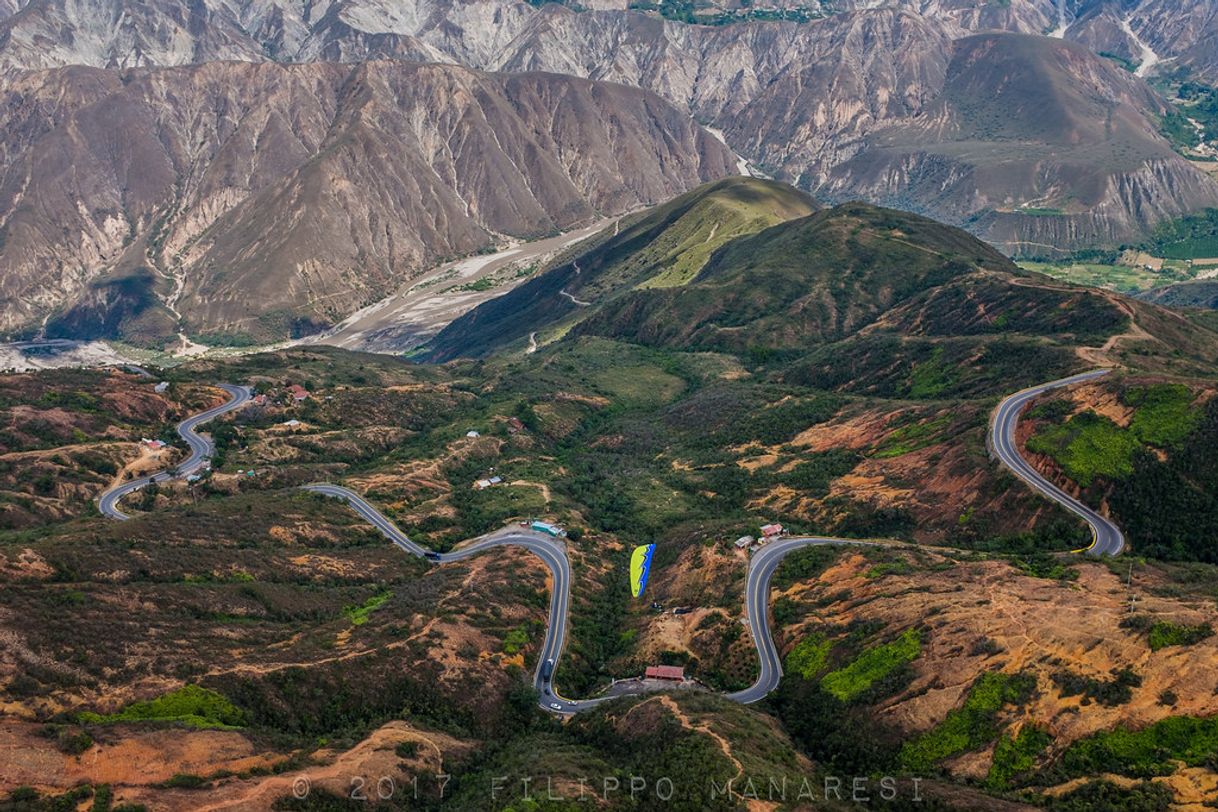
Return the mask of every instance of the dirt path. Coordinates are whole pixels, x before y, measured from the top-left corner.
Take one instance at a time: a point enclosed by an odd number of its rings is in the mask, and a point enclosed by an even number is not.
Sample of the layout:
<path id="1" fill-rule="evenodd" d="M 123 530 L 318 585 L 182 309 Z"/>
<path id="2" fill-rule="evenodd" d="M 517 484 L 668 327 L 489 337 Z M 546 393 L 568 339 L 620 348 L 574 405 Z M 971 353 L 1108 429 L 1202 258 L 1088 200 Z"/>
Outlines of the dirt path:
<path id="1" fill-rule="evenodd" d="M 1100 348 L 1080 347 L 1076 351 L 1080 358 L 1098 367 L 1111 367 L 1120 365 L 1120 360 L 1111 355 L 1120 343 L 1127 341 L 1157 341 L 1157 339 L 1138 324 L 1134 310 L 1129 304 L 1113 296 L 1105 294 L 1105 298 L 1129 317 L 1130 321 L 1130 327 L 1126 332 L 1110 336 Z"/>
<path id="2" fill-rule="evenodd" d="M 643 703 L 657 701 L 668 709 L 685 729 L 703 733 L 715 741 L 727 759 L 733 764 L 737 771 L 732 783 L 744 775 L 744 768 L 742 764 L 735 756 L 728 740 L 705 724 L 695 724 L 682 710 L 673 698 L 668 695 L 660 695 Z"/>
<path id="3" fill-rule="evenodd" d="M 223 810 L 270 810 L 275 802 L 288 795 L 306 797 L 319 788 L 347 798 L 354 790 L 375 800 L 379 791 L 392 794 L 408 802 L 413 800 L 414 789 L 401 769 L 403 759 L 394 752 L 398 744 L 411 741 L 423 745 L 415 756 L 409 759 L 412 768 L 431 776 L 443 773 L 445 753 L 470 749 L 467 743 L 440 733 L 421 731 L 404 722 L 396 721 L 382 726 L 350 750 L 338 753 L 317 752 L 312 756 L 317 760 L 333 759 L 328 762 L 260 780 L 256 779 L 223 786 L 213 791 L 218 797 L 208 798 L 206 803 L 191 807 L 199 812 L 219 812 Z M 433 788 L 420 782 L 420 792 Z"/>

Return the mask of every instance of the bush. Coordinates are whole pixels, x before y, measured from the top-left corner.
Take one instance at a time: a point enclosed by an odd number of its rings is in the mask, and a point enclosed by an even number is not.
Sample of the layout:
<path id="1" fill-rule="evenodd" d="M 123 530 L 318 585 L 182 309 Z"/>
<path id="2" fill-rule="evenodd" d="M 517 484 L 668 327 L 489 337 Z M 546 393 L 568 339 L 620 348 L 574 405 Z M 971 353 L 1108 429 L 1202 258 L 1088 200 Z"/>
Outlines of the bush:
<path id="1" fill-rule="evenodd" d="M 1120 810 L 1124 812 L 1166 812 L 1173 804 L 1175 798 L 1168 787 L 1148 782 L 1143 782 L 1128 788 L 1118 786 L 1108 781 L 1091 781 L 1073 791 L 1048 802 L 1048 808 L 1054 812 L 1091 812 L 1095 810 Z"/>
<path id="2" fill-rule="evenodd" d="M 213 691 L 195 685 L 188 685 L 152 700 L 135 702 L 115 714 L 102 715 L 90 712 L 83 712 L 78 716 L 82 722 L 95 723 L 130 722 L 176 722 L 199 728 L 229 728 L 245 726 L 245 714 L 225 697 Z"/>
<path id="3" fill-rule="evenodd" d="M 942 723 L 906 744 L 900 751 L 900 762 L 907 769 L 915 773 L 925 773 L 939 762 L 949 757 L 978 748 L 997 738 L 996 719 L 1001 709 L 1007 705 L 1021 705 L 1031 698 L 1036 686 L 1035 677 L 1027 674 L 1006 674 L 998 672 L 990 672 L 982 675 L 974 683 L 962 707 L 950 712 Z"/>
<path id="4" fill-rule="evenodd" d="M 910 628 L 895 640 L 864 652 L 846 667 L 829 673 L 822 680 L 823 688 L 842 702 L 849 702 L 857 698 L 879 681 L 916 659 L 921 653 L 922 640 L 920 632 Z"/>
<path id="5" fill-rule="evenodd" d="M 1002 789 L 1008 787 L 1016 777 L 1031 772 L 1034 768 L 1038 758 L 1053 741 L 1048 733 L 1032 724 L 1025 724 L 1016 736 L 1002 736 L 996 745 L 986 784 L 992 789 Z"/>
<path id="6" fill-rule="evenodd" d="M 1192 626 L 1175 624 L 1161 621 L 1154 624 L 1149 631 L 1148 642 L 1152 651 L 1158 651 L 1165 647 L 1193 645 L 1213 635 L 1214 631 L 1209 624 L 1203 624 Z"/>
<path id="7" fill-rule="evenodd" d="M 1058 685 L 1062 697 L 1084 696 L 1084 704 L 1094 701 L 1108 707 L 1114 707 L 1129 702 L 1132 697 L 1132 689 L 1141 685 L 1143 681 L 1131 668 L 1111 670 L 1112 680 L 1102 680 L 1084 676 L 1068 671 L 1060 671 L 1050 675 L 1053 682 Z"/>
<path id="8" fill-rule="evenodd" d="M 1061 756 L 1061 766 L 1066 778 L 1107 773 L 1114 773 L 1134 778 L 1149 778 L 1173 774 L 1179 761 L 1188 766 L 1199 766 L 1210 762 L 1218 751 L 1218 716 L 1204 719 L 1184 716 L 1167 718 L 1139 731 L 1119 727 L 1076 742 Z"/>
<path id="9" fill-rule="evenodd" d="M 179 773 L 172 776 L 160 785 L 165 788 L 174 788 L 195 789 L 200 788 L 208 784 L 208 780 L 200 776 L 192 774 Z"/>
<path id="10" fill-rule="evenodd" d="M 795 674 L 804 679 L 812 679 L 826 666 L 832 643 L 821 634 L 812 634 L 800 641 L 788 654 L 785 660 L 784 672 Z"/>

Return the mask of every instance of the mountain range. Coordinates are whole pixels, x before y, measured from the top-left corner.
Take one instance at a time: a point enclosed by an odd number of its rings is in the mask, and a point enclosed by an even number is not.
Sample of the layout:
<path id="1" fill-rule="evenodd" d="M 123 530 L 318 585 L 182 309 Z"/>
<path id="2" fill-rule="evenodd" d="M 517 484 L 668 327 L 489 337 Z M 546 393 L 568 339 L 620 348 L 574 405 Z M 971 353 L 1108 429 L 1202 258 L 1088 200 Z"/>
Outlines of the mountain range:
<path id="1" fill-rule="evenodd" d="M 744 166 L 794 184 L 829 204 L 857 199 L 909 210 L 969 229 L 1010 255 L 1050 256 L 1135 241 L 1160 221 L 1218 204 L 1218 182 L 1174 151 L 1157 130 L 1169 104 L 1135 74 L 1170 68 L 1204 80 L 1212 72 L 1207 45 L 1214 20 L 1207 3 L 905 0 L 878 8 L 863 0 L 802 6 L 809 22 L 751 20 L 699 26 L 598 2 L 593 10 L 495 0 L 292 2 L 286 0 L 114 3 L 101 0 L 12 0 L 0 8 L 0 62 L 6 96 L 0 162 L 0 270 L 11 305 L 0 314 L 0 328 L 12 334 L 117 335 L 152 344 L 180 330 L 205 340 L 259 342 L 312 332 L 391 291 L 438 261 L 655 203 Z M 483 148 L 509 108 L 521 149 Z M 126 182 L 133 155 L 152 155 L 140 178 Z M 370 158 L 383 163 L 400 155 L 400 164 L 364 177 Z M 58 183 L 69 184 L 56 200 L 30 200 Z M 89 167 L 79 182 L 59 171 Z M 563 92 L 587 97 L 568 109 Z M 580 124 L 585 118 L 605 124 L 595 133 Z"/>
<path id="2" fill-rule="evenodd" d="M 177 68 L 116 71 L 76 67 L 24 74 L 5 83 L 1 129 L 8 135 L 0 165 L 0 208 L 5 212 L 0 281 L 7 302 L 0 326 L 9 330 L 42 321 L 50 335 L 153 336 L 185 332 L 266 341 L 311 331 L 387 294 L 412 273 L 444 259 L 487 249 L 502 239 L 538 237 L 665 199 L 703 181 L 733 172 L 737 159 L 724 145 L 656 95 L 629 87 L 549 74 L 487 74 L 456 66 L 380 61 L 357 64 L 290 65 L 220 62 Z"/>

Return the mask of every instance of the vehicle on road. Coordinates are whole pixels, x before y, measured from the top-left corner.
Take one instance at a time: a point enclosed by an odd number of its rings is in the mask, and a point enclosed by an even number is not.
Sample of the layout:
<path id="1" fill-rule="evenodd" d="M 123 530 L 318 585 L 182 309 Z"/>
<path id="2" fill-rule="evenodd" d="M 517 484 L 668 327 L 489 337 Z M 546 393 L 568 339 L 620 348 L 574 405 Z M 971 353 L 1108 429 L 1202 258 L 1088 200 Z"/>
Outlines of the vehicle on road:
<path id="1" fill-rule="evenodd" d="M 123 497 L 152 483 L 164 482 L 209 468 L 215 448 L 210 439 L 197 433 L 196 429 L 203 424 L 219 416 L 242 407 L 251 397 L 250 387 L 225 384 L 216 384 L 230 397 L 227 402 L 190 417 L 177 424 L 177 434 L 186 444 L 190 452 L 188 458 L 166 471 L 162 471 L 146 476 L 128 480 L 102 493 L 98 500 L 98 510 L 106 517 L 120 521 L 132 518 L 117 507 Z"/>
<path id="2" fill-rule="evenodd" d="M 777 687 L 782 675 L 782 664 L 769 626 L 768 603 L 773 575 L 787 554 L 808 546 L 879 547 L 894 543 L 823 537 L 797 537 L 781 536 L 759 549 L 749 562 L 745 596 L 746 622 L 760 661 L 760 675 L 749 688 L 725 695 L 727 699 L 744 704 L 760 701 Z M 991 424 L 991 446 L 1002 463 L 1043 495 L 1080 515 L 1090 523 L 1097 542 L 1086 551 L 1093 555 L 1117 555 L 1124 550 L 1124 539 L 1119 528 L 1048 482 L 1025 462 L 1014 439 L 1020 414 L 1028 402 L 1042 392 L 1102 376 L 1107 370 L 1098 370 L 1029 389 L 1005 399 L 996 411 Z M 516 546 L 529 550 L 547 564 L 554 579 L 547 636 L 542 650 L 555 655 L 541 663 L 538 686 L 545 697 L 558 697 L 553 689 L 555 659 L 563 648 L 563 637 L 569 606 L 570 568 L 565 547 L 559 542 L 524 534 L 499 534 L 446 554 L 436 554 L 440 562 L 463 560 L 493 547 Z M 415 543 L 357 493 L 338 485 L 320 483 L 304 486 L 306 490 L 346 500 L 351 507 L 407 553 L 422 557 L 431 553 Z M 539 707 L 567 714 L 578 713 L 599 703 L 604 697 L 564 705 L 539 697 Z M 528 527 L 561 538 L 563 530 L 553 525 L 531 519 Z M 645 578 L 637 578 L 640 594 L 643 590 Z M 644 575 L 644 567 L 640 566 L 637 576 Z M 677 607 L 674 612 L 689 608 Z"/>
<path id="3" fill-rule="evenodd" d="M 547 534 L 553 537 L 557 538 L 565 536 L 565 532 L 559 527 L 550 523 L 536 520 L 531 523 L 530 528 L 535 531 Z"/>

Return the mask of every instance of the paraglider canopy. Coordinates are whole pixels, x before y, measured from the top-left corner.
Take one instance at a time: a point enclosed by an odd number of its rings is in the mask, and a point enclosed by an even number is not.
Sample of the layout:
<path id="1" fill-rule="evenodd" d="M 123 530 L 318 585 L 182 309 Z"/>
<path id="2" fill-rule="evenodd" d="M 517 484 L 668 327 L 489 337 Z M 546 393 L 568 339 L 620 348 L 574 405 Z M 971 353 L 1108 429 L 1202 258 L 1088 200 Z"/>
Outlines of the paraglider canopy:
<path id="1" fill-rule="evenodd" d="M 630 568 L 630 580 L 632 596 L 636 598 L 640 597 L 644 590 L 648 579 L 650 566 L 655 544 L 638 546 L 632 553 Z"/>

